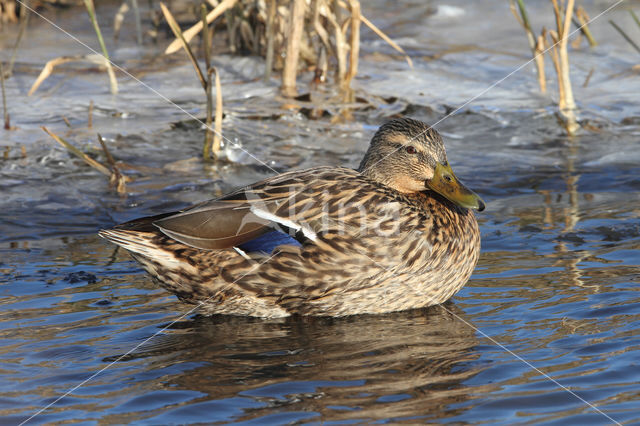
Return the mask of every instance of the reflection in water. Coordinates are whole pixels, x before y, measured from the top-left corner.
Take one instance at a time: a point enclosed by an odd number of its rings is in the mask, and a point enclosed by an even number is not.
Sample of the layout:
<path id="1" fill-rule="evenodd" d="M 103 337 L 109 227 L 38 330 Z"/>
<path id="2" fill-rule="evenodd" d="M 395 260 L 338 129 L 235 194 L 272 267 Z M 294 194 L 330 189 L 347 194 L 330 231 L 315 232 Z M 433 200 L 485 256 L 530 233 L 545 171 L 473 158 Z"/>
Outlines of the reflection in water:
<path id="1" fill-rule="evenodd" d="M 243 410 L 235 420 L 254 419 L 273 414 L 275 407 L 286 407 L 285 411 L 315 412 L 314 421 L 357 419 L 442 418 L 447 416 L 443 408 L 472 398 L 470 389 L 462 384 L 480 370 L 467 363 L 478 358 L 472 348 L 478 343 L 473 329 L 455 316 L 466 316 L 451 303 L 444 309 L 440 307 L 381 316 L 364 316 L 336 319 L 310 318 L 293 318 L 267 322 L 259 319 L 227 317 L 200 318 L 175 324 L 166 334 L 155 338 L 134 354 L 133 358 L 151 358 L 152 364 L 149 369 L 163 369 L 172 363 L 187 360 L 198 367 L 161 378 L 162 387 L 174 391 L 187 390 L 207 395 L 193 402 L 229 399 L 240 396 L 251 399 L 253 408 Z M 475 387 L 473 392 L 484 391 L 483 387 Z M 107 418 L 107 421 L 116 421 L 122 418 Z"/>

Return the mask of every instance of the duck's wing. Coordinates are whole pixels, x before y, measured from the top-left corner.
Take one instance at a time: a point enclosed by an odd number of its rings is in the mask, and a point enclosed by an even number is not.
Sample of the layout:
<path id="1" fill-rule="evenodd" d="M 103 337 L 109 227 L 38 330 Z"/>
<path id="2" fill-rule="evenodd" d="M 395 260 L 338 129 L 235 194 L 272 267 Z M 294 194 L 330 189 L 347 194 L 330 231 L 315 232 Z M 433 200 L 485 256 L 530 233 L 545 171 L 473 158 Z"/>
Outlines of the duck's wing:
<path id="1" fill-rule="evenodd" d="M 336 178 L 335 174 L 353 175 L 358 173 L 350 169 L 317 168 L 298 172 L 285 173 L 265 180 L 235 191 L 221 198 L 202 203 L 179 213 L 155 220 L 153 224 L 166 235 L 184 244 L 201 249 L 221 249 L 235 247 L 247 243 L 275 230 L 288 234 L 300 241 L 306 239 L 314 239 L 315 235 L 309 224 L 309 215 L 313 216 L 315 210 L 321 215 L 322 196 L 315 196 L 324 189 L 328 173 L 333 173 L 332 178 Z"/>

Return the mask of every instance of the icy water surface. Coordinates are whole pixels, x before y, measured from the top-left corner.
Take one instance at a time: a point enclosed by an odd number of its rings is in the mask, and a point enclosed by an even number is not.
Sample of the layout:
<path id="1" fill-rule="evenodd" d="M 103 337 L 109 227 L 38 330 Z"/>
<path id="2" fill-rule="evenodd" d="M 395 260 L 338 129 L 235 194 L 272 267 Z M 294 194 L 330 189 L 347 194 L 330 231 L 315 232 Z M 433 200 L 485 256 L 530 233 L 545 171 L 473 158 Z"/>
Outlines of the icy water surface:
<path id="1" fill-rule="evenodd" d="M 455 173 L 486 200 L 489 208 L 478 215 L 483 238 L 482 257 L 469 284 L 446 305 L 396 314 L 335 319 L 299 318 L 272 320 L 200 316 L 154 285 L 128 255 L 96 237 L 97 230 L 136 217 L 179 208 L 209 198 L 280 171 L 323 164 L 356 166 L 377 126 L 392 116 L 407 115 L 434 123 L 528 60 L 526 40 L 503 2 L 404 2 L 405 9 L 390 11 L 383 1 L 363 5 L 363 12 L 403 45 L 415 60 L 412 70 L 372 34 L 363 30 L 361 73 L 356 82 L 359 99 L 372 105 L 355 113 L 355 121 L 333 125 L 328 118 L 310 120 L 277 101 L 277 84 L 258 82 L 262 67 L 260 59 L 218 56 L 225 99 L 224 135 L 252 155 L 228 143 L 224 155 L 233 161 L 213 168 L 197 160 L 203 134 L 184 114 L 203 115 L 202 95 L 188 63 L 162 59 L 123 41 L 113 48 L 113 58 L 183 110 L 178 109 L 127 76 L 120 76 L 121 94 L 109 95 L 103 73 L 60 72 L 53 75 L 32 98 L 24 95 L 45 61 L 55 56 L 84 53 L 83 48 L 34 18 L 13 77 L 6 82 L 15 130 L 2 133 L 0 175 L 0 423 L 138 423 L 155 424 L 237 422 L 249 424 L 408 422 L 592 424 L 640 423 L 640 173 L 640 116 L 638 58 L 605 21 L 610 18 L 626 26 L 627 13 L 618 7 L 591 27 L 602 47 L 572 49 L 574 88 L 587 130 L 570 139 L 558 128 L 550 97 L 537 94 L 534 70 L 530 65 L 439 124 Z M 110 191 L 105 178 L 51 143 L 38 127 L 43 124 L 95 154 L 95 134 L 100 131 L 118 159 L 137 167 L 125 198 Z M 82 12 L 72 10 L 49 17 L 91 44 L 95 44 Z M 614 2 L 584 2 L 592 17 Z M 550 16 L 542 1 L 531 14 L 542 22 Z M 93 129 L 86 126 L 89 100 L 95 101 Z M 14 40 L 3 34 L 3 53 Z M 581 86 L 592 69 L 589 85 Z"/>

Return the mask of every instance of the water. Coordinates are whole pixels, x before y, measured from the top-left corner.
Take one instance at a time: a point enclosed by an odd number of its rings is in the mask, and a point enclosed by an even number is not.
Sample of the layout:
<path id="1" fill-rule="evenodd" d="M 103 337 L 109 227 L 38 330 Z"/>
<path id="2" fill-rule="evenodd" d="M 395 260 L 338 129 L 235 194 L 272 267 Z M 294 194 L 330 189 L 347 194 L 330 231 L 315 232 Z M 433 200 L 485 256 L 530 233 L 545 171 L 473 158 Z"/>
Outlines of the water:
<path id="1" fill-rule="evenodd" d="M 489 203 L 486 211 L 478 215 L 483 239 L 482 258 L 470 282 L 447 304 L 423 310 L 384 315 L 334 319 L 311 318 L 275 320 L 200 316 L 154 285 L 127 254 L 98 238 L 95 231 L 128 219 L 177 208 L 208 198 L 280 171 L 323 164 L 356 166 L 375 128 L 393 114 L 407 114 L 433 123 L 525 62 L 527 42 L 503 3 L 405 2 L 411 12 L 391 13 L 382 1 L 363 5 L 364 13 L 403 45 L 414 58 L 415 69 L 387 56 L 394 52 L 365 30 L 358 95 L 376 107 L 356 112 L 356 121 L 334 125 L 327 119 L 311 120 L 274 102 L 277 85 L 250 80 L 261 72 L 260 59 L 219 56 L 225 101 L 224 134 L 255 157 L 228 143 L 225 153 L 234 162 L 211 168 L 198 161 L 202 133 L 194 124 L 171 125 L 190 118 L 130 78 L 121 77 L 121 95 L 109 95 L 104 74 L 55 73 L 31 99 L 24 96 L 46 58 L 85 51 L 35 18 L 27 34 L 15 77 L 7 81 L 12 123 L 20 129 L 2 133 L 0 148 L 11 147 L 0 166 L 0 423 L 17 425 L 49 404 L 31 423 L 75 422 L 94 423 L 337 423 L 408 422 L 592 424 L 640 423 L 640 273 L 639 82 L 632 70 L 638 57 L 606 23 L 610 18 L 634 32 L 625 11 L 617 9 L 591 26 L 601 46 L 592 51 L 585 47 L 572 50 L 574 86 L 582 119 L 594 129 L 569 139 L 558 129 L 550 97 L 537 95 L 534 71 L 530 65 L 439 124 L 455 173 Z M 192 115 L 203 116 L 202 98 L 191 68 L 179 61 L 158 59 L 152 51 L 140 58 L 124 33 L 113 58 Z M 135 171 L 126 198 L 113 193 L 102 176 L 51 143 L 38 127 L 43 124 L 80 146 L 95 146 L 95 132 L 102 133 L 117 159 L 146 169 Z M 90 28 L 73 9 L 55 16 L 56 22 L 93 44 Z M 530 13 L 541 26 L 549 11 L 540 1 Z M 584 2 L 592 17 L 614 3 Z M 88 101 L 95 102 L 94 128 L 87 128 Z M 580 86 L 593 67 L 592 80 L 585 89 Z M 7 33 L 0 38 L 3 47 L 13 44 Z M 62 115 L 72 122 L 71 130 L 63 124 Z"/>

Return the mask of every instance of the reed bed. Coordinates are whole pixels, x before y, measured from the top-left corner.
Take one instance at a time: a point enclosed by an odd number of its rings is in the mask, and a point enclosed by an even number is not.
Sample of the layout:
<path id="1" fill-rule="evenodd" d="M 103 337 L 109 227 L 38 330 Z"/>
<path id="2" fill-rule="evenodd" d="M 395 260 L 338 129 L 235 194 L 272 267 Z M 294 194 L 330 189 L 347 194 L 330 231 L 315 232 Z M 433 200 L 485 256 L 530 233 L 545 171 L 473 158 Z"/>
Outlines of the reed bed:
<path id="1" fill-rule="evenodd" d="M 263 3 L 246 0 L 208 0 L 213 9 L 207 15 L 206 23 L 213 24 L 218 18 L 224 19 L 231 51 L 246 51 L 266 57 L 265 79 L 269 79 L 274 71 L 281 71 L 281 93 L 286 97 L 295 98 L 298 94 L 297 81 L 301 71 L 310 70 L 316 74 L 315 82 L 331 82 L 344 94 L 343 101 L 351 101 L 351 82 L 357 73 L 361 23 L 367 26 L 403 56 L 412 67 L 411 60 L 404 50 L 395 43 L 361 13 L 360 2 L 356 0 L 268 0 Z M 202 31 L 205 21 L 201 21 L 183 32 L 184 39 L 189 42 Z M 177 38 L 165 50 L 165 54 L 172 54 L 184 47 L 182 41 Z M 332 75 L 326 75 L 327 68 L 335 70 Z"/>

